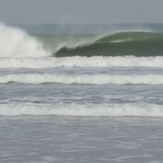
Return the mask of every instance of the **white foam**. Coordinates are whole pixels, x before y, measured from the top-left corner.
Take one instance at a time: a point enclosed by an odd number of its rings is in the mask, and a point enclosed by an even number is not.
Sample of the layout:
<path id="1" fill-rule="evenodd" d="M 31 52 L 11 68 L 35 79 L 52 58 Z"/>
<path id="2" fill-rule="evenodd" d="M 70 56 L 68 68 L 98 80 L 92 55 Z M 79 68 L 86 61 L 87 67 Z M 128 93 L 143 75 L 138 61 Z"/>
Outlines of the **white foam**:
<path id="1" fill-rule="evenodd" d="M 11 103 L 9 104 L 0 104 L 0 115 L 6 116 L 10 116 L 31 115 L 49 115 L 70 116 L 123 116 L 129 116 L 150 117 L 163 117 L 163 106 L 154 104 L 143 103 L 139 104 L 140 103 L 126 104 L 88 104 L 84 105 L 72 104 L 67 105 L 65 104 L 34 104 L 30 103 L 22 104 Z"/>
<path id="2" fill-rule="evenodd" d="M 118 67 L 158 67 L 162 68 L 163 66 L 163 57 L 136 57 L 132 56 L 116 57 L 89 57 L 79 57 L 75 56 L 77 57 L 67 57 L 63 58 L 47 57 L 29 58 L 1 58 L 0 61 L 0 68 L 43 68 L 48 67 L 64 67 L 62 66 L 69 67 L 113 67 L 111 66 Z"/>
<path id="3" fill-rule="evenodd" d="M 0 24 L 0 57 L 38 57 L 43 57 L 51 55 L 44 49 L 42 44 L 34 39 L 34 38 L 30 36 L 26 33 L 18 28 L 10 27 Z"/>
<path id="4" fill-rule="evenodd" d="M 29 74 L 25 73 L 27 74 L 12 74 L 0 76 L 0 83 L 6 83 L 13 82 L 27 84 L 37 84 L 52 83 L 71 84 L 92 84 L 96 85 L 111 84 L 150 84 L 152 85 L 163 84 L 163 75 L 113 75 L 115 76 L 102 74 L 96 75 L 63 75 L 55 74 L 41 73 L 43 74 L 37 73 Z"/>

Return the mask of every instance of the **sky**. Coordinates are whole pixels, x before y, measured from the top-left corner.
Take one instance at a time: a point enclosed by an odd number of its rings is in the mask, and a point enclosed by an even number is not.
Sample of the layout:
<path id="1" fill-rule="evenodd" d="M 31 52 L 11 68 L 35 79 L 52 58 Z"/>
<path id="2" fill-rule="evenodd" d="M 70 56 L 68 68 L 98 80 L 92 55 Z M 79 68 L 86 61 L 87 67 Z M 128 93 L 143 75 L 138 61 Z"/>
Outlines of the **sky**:
<path id="1" fill-rule="evenodd" d="M 163 0 L 0 0 L 0 23 L 17 24 L 107 24 L 128 23 L 138 23 L 136 24 L 145 23 L 163 23 Z"/>

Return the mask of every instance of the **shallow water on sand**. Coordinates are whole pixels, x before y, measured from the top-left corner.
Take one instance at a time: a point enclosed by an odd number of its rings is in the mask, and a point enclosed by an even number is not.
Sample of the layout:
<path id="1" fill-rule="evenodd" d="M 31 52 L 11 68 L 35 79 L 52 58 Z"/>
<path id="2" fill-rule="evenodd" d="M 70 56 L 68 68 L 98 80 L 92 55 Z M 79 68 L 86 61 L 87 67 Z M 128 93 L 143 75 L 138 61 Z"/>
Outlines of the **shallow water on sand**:
<path id="1" fill-rule="evenodd" d="M 146 162 L 151 163 L 160 163 L 163 159 L 162 152 L 163 154 L 163 145 L 162 141 L 163 137 L 163 120 L 159 118 L 149 118 L 119 117 L 115 118 L 107 117 L 61 117 L 63 116 L 31 117 L 25 116 L 23 117 L 0 117 L 0 161 L 5 163 L 12 162 L 49 163 L 54 162 L 77 163 L 84 163 L 88 162 L 93 163 L 109 163 L 107 162 L 116 163 L 135 163 L 139 162 L 142 163 Z"/>

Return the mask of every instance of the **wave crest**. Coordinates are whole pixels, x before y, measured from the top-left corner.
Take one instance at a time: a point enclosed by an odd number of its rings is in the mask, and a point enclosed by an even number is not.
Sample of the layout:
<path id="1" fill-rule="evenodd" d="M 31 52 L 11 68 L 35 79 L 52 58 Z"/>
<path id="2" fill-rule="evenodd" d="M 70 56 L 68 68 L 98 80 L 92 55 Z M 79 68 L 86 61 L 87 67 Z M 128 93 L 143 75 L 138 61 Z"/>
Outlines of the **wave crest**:
<path id="1" fill-rule="evenodd" d="M 78 56 L 85 56 L 89 57 L 94 56 L 123 56 L 127 55 L 142 56 L 162 56 L 163 54 L 163 33 L 149 32 L 141 31 L 143 32 L 137 31 L 129 31 L 127 32 L 120 32 L 109 35 L 103 35 L 105 36 L 99 38 L 92 42 L 89 42 L 85 44 L 81 44 L 77 46 L 71 47 L 73 46 L 64 46 L 58 50 L 55 54 L 56 57 Z"/>

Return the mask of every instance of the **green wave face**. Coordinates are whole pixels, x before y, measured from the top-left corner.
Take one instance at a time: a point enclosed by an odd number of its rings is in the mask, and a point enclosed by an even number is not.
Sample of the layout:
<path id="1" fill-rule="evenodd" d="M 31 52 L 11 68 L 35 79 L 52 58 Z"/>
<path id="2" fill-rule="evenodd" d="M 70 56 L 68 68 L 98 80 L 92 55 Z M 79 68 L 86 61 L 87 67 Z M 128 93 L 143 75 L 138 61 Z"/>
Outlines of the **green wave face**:
<path id="1" fill-rule="evenodd" d="M 162 56 L 163 54 L 163 33 L 147 32 L 118 32 L 120 33 L 115 33 L 111 35 L 106 36 L 106 35 L 102 37 L 91 43 L 92 42 L 83 45 L 73 46 L 75 47 L 64 46 L 54 54 L 57 57 L 78 56 L 85 56 L 89 57 L 94 56 L 123 56 L 127 55 L 142 56 Z"/>

